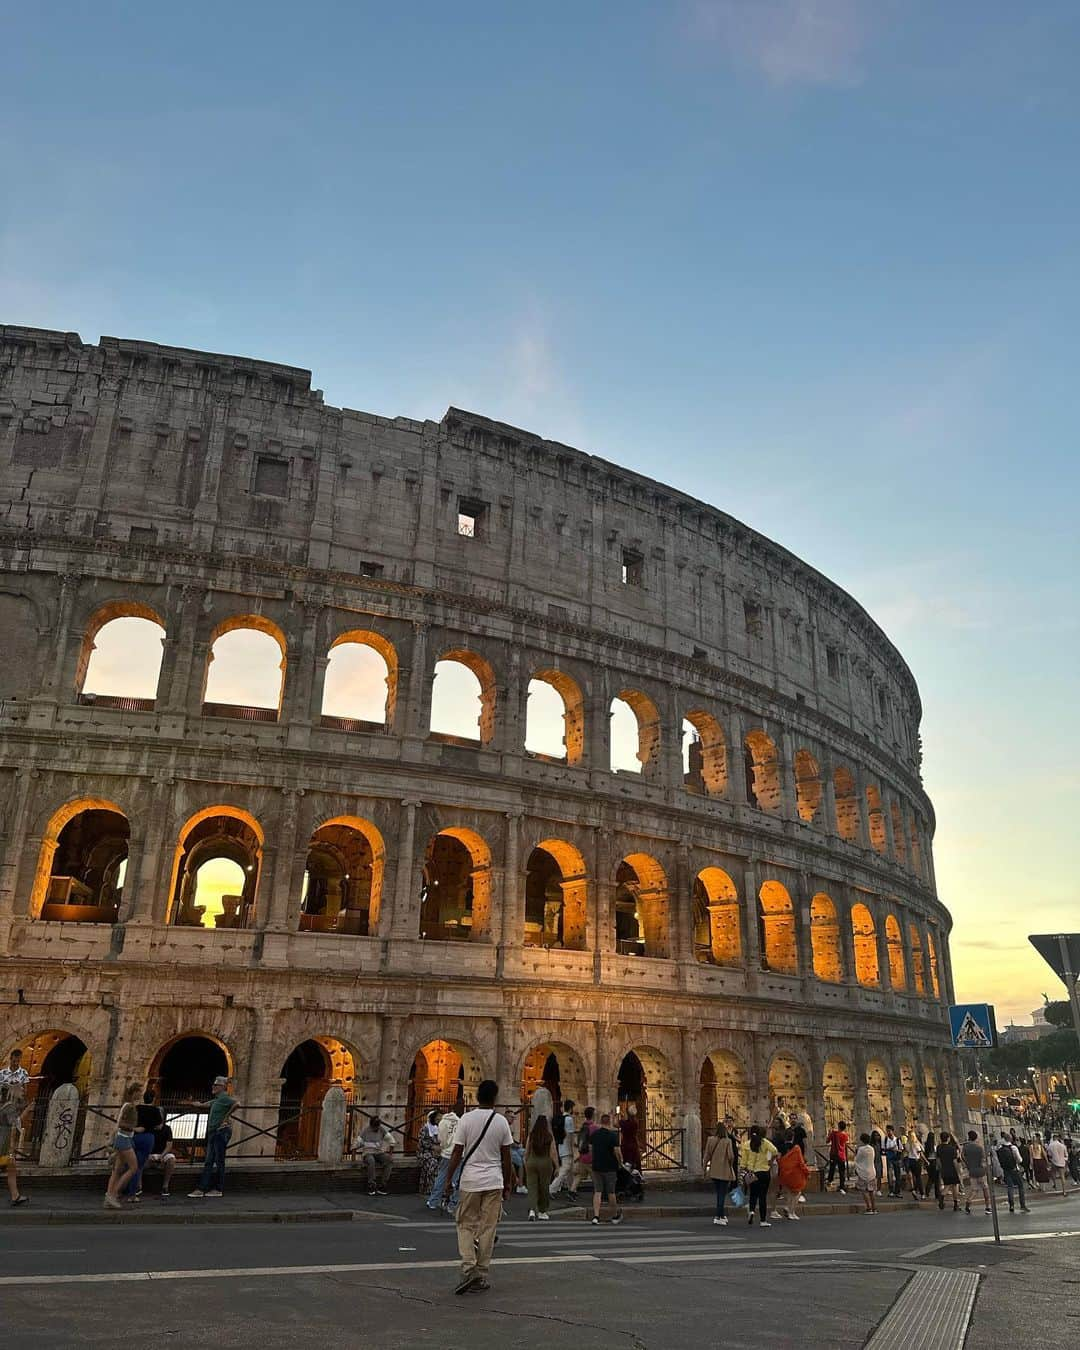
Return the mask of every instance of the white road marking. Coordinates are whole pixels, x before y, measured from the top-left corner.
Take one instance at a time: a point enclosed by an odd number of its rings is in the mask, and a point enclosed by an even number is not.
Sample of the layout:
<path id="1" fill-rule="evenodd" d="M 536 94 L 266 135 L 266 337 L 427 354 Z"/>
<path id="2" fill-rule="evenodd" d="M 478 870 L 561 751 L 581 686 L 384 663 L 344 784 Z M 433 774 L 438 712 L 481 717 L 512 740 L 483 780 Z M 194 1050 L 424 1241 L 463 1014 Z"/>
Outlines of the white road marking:
<path id="1" fill-rule="evenodd" d="M 944 1248 L 960 1245 L 993 1244 L 995 1239 L 991 1233 L 986 1235 L 941 1239 L 901 1254 L 901 1259 L 912 1260 L 926 1256 Z M 1018 1242 L 1063 1237 L 1073 1237 L 1080 1236 L 1080 1230 L 1055 1230 L 1042 1232 L 1021 1232 L 1002 1234 L 1001 1242 Z"/>
<path id="2" fill-rule="evenodd" d="M 701 1252 L 659 1253 L 655 1255 L 641 1255 L 613 1256 L 606 1258 L 623 1264 L 634 1265 L 677 1262 L 695 1262 L 715 1260 L 731 1260 L 764 1259 L 775 1253 L 776 1248 L 770 1245 L 769 1249 L 764 1247 L 756 1250 L 720 1251 L 705 1253 Z M 805 1257 L 836 1256 L 848 1256 L 854 1254 L 848 1249 L 812 1249 L 796 1250 L 786 1249 L 785 1255 L 795 1260 Z"/>
<path id="3" fill-rule="evenodd" d="M 866 1350 L 963 1350 L 980 1277 L 974 1272 L 930 1268 L 917 1270 L 867 1343 Z"/>

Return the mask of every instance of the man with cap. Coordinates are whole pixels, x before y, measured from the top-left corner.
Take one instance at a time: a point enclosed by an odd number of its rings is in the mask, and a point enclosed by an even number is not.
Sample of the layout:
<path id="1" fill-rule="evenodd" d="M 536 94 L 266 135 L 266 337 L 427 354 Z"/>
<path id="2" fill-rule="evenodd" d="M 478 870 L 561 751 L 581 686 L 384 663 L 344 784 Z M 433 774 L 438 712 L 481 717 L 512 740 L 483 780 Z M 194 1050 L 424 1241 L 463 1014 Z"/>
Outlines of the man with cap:
<path id="1" fill-rule="evenodd" d="M 229 1122 L 238 1102 L 227 1090 L 229 1081 L 226 1076 L 220 1075 L 213 1080 L 211 1099 L 207 1102 L 189 1104 L 190 1109 L 207 1112 L 206 1148 L 204 1165 L 196 1188 L 189 1194 L 189 1198 L 220 1198 L 223 1193 L 226 1151 L 232 1132 Z"/>

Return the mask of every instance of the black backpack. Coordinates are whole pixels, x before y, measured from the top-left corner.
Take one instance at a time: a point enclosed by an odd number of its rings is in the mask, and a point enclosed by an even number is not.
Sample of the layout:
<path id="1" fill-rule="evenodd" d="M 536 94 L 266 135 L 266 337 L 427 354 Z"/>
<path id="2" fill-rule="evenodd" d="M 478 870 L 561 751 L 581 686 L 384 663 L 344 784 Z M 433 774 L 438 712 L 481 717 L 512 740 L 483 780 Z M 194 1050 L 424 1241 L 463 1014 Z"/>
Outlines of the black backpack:
<path id="1" fill-rule="evenodd" d="M 555 1142 L 557 1146 L 561 1146 L 565 1141 L 566 1136 L 565 1125 L 565 1113 L 561 1111 L 554 1113 L 552 1124 L 552 1131 Z"/>
<path id="2" fill-rule="evenodd" d="M 1003 1144 L 997 1148 L 997 1156 L 1003 1172 L 1007 1173 L 1018 1168 L 1016 1158 L 1011 1144 Z"/>

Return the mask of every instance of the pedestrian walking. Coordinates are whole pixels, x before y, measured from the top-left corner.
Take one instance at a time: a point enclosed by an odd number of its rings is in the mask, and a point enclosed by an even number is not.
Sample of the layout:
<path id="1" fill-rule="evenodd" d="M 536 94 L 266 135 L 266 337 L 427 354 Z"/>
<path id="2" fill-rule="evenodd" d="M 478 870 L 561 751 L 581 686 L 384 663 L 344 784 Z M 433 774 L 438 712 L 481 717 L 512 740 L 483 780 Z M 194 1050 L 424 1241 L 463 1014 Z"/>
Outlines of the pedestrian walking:
<path id="1" fill-rule="evenodd" d="M 904 1152 L 905 1167 L 909 1176 L 912 1193 L 918 1199 L 925 1199 L 922 1180 L 922 1175 L 924 1152 L 924 1147 L 915 1129 L 911 1128 L 907 1133 Z"/>
<path id="2" fill-rule="evenodd" d="M 797 1207 L 809 1177 L 809 1170 L 801 1148 L 793 1145 L 780 1156 L 777 1166 L 780 1189 L 778 1211 L 785 1220 L 798 1221 Z"/>
<path id="3" fill-rule="evenodd" d="M 467 1112 L 458 1123 L 447 1178 L 444 1184 L 444 1198 L 449 1201 L 452 1178 L 460 1171 L 458 1182 L 459 1199 L 455 1215 L 462 1272 L 454 1293 L 483 1292 L 490 1288 L 489 1274 L 496 1233 L 504 1199 L 512 1193 L 513 1185 L 510 1151 L 512 1138 L 509 1122 L 495 1109 L 499 1090 L 494 1080 L 484 1080 L 477 1086 L 477 1108 Z"/>
<path id="4" fill-rule="evenodd" d="M 23 1117 L 28 1108 L 26 1098 L 29 1076 L 21 1063 L 22 1051 L 16 1048 L 10 1052 L 8 1065 L 0 1071 L 0 1165 L 5 1171 L 10 1203 L 15 1208 L 29 1203 L 29 1197 L 21 1192 L 17 1171 L 16 1150 L 21 1137 Z"/>
<path id="5" fill-rule="evenodd" d="M 163 1114 L 154 1103 L 154 1094 L 152 1090 L 146 1090 L 142 1095 L 142 1100 L 136 1107 L 136 1124 L 133 1142 L 137 1165 L 136 1172 L 127 1185 L 124 1196 L 126 1203 L 138 1203 L 142 1194 L 142 1178 L 145 1167 L 154 1149 L 155 1132 L 164 1122 Z"/>
<path id="6" fill-rule="evenodd" d="M 1022 1158 L 1018 1147 L 1009 1139 L 1002 1135 L 996 1150 L 997 1159 L 1002 1171 L 1007 1193 L 1009 1213 L 1015 1212 L 1014 1199 L 1014 1191 L 1018 1192 L 1019 1204 L 1021 1212 L 1030 1212 L 1026 1204 Z"/>
<path id="7" fill-rule="evenodd" d="M 418 1169 L 418 1190 L 421 1195 L 430 1196 L 439 1172 L 440 1158 L 439 1129 L 440 1112 L 436 1108 L 429 1113 L 417 1139 Z"/>
<path id="8" fill-rule="evenodd" d="M 444 1195 L 448 1178 L 455 1134 L 460 1119 L 452 1107 L 440 1117 L 438 1125 L 439 1164 L 437 1174 L 425 1206 L 432 1211 L 444 1210 L 449 1211 L 456 1207 L 458 1196 L 456 1185 L 451 1186 L 448 1201 Z"/>
<path id="9" fill-rule="evenodd" d="M 927 1180 L 926 1189 L 928 1196 L 931 1190 L 940 1210 L 944 1208 L 944 1202 L 940 1166 L 937 1154 L 937 1142 L 934 1132 L 929 1132 L 924 1143 L 924 1155 L 927 1172 Z"/>
<path id="10" fill-rule="evenodd" d="M 882 1142 L 882 1151 L 888 1175 L 889 1197 L 899 1198 L 901 1194 L 901 1181 L 903 1146 L 892 1125 L 888 1124 L 886 1128 L 885 1136 Z"/>
<path id="11" fill-rule="evenodd" d="M 1033 1189 L 1040 1191 L 1045 1187 L 1051 1184 L 1051 1177 L 1049 1164 L 1045 1147 L 1041 1138 L 1037 1134 L 1031 1141 L 1030 1149 L 1033 1178 Z"/>
<path id="12" fill-rule="evenodd" d="M 942 1185 L 948 1189 L 952 1199 L 954 1212 L 959 1210 L 959 1196 L 961 1192 L 961 1181 L 959 1171 L 959 1163 L 960 1149 L 954 1137 L 947 1131 L 942 1131 L 937 1146 L 937 1153 Z M 943 1202 L 938 1208 L 944 1208 Z"/>
<path id="13" fill-rule="evenodd" d="M 593 1225 L 600 1225 L 603 1205 L 610 1198 L 616 1212 L 610 1222 L 614 1224 L 622 1223 L 622 1214 L 617 1195 L 618 1171 L 623 1165 L 618 1133 L 611 1126 L 611 1117 L 607 1112 L 600 1116 L 599 1128 L 595 1129 L 590 1139 L 591 1162 L 593 1185 Z"/>
<path id="14" fill-rule="evenodd" d="M 1030 1142 L 1026 1136 L 1022 1136 L 1016 1142 L 1021 1158 L 1025 1179 L 1030 1187 L 1034 1181 L 1032 1167 L 1032 1158 Z"/>
<path id="15" fill-rule="evenodd" d="M 768 1217 L 768 1196 L 774 1160 L 778 1157 L 778 1151 L 773 1143 L 765 1137 L 760 1126 L 755 1125 L 750 1128 L 746 1141 L 741 1146 L 739 1161 L 743 1186 L 748 1191 L 749 1225 L 753 1223 L 755 1208 L 759 1211 L 762 1228 L 771 1226 Z"/>
<path id="16" fill-rule="evenodd" d="M 878 1153 L 873 1145 L 870 1134 L 863 1132 L 860 1136 L 860 1144 L 855 1154 L 854 1165 L 857 1189 L 864 1199 L 865 1212 L 877 1214 L 876 1195 L 879 1185 Z"/>
<path id="17" fill-rule="evenodd" d="M 707 1141 L 703 1157 L 703 1170 L 713 1183 L 716 1203 L 716 1210 L 713 1222 L 718 1226 L 727 1226 L 728 1221 L 725 1212 L 725 1203 L 728 1192 L 734 1187 L 736 1155 L 732 1139 L 723 1123 L 718 1123 Z"/>
<path id="18" fill-rule="evenodd" d="M 1063 1199 L 1067 1194 L 1067 1187 L 1069 1152 L 1059 1133 L 1055 1131 L 1045 1149 L 1049 1170 L 1051 1188 L 1055 1190 L 1059 1182 Z"/>
<path id="19" fill-rule="evenodd" d="M 880 1131 L 875 1128 L 870 1131 L 870 1139 L 875 1151 L 875 1163 L 877 1183 L 877 1190 L 879 1194 L 884 1188 L 884 1175 L 885 1167 L 883 1147 L 883 1137 Z"/>
<path id="20" fill-rule="evenodd" d="M 232 1134 L 231 1118 L 237 1105 L 236 1099 L 228 1092 L 229 1078 L 220 1074 L 213 1081 L 210 1101 L 189 1104 L 190 1109 L 207 1113 L 204 1165 L 196 1188 L 189 1194 L 189 1198 L 220 1198 L 223 1194 L 227 1148 Z"/>
<path id="21" fill-rule="evenodd" d="M 588 1180 L 592 1171 L 592 1157 L 590 1143 L 591 1137 L 598 1127 L 595 1118 L 595 1107 L 589 1106 L 585 1108 L 583 1121 L 576 1138 L 577 1160 L 574 1175 L 575 1193 L 582 1180 Z"/>
<path id="22" fill-rule="evenodd" d="M 965 1212 L 971 1214 L 971 1192 L 977 1185 L 983 1194 L 986 1215 L 991 1213 L 989 1183 L 987 1177 L 987 1160 L 984 1148 L 975 1130 L 968 1130 L 967 1139 L 962 1148 L 963 1163 L 969 1177 L 971 1184 L 965 1205 Z"/>
<path id="23" fill-rule="evenodd" d="M 829 1162 L 826 1180 L 826 1189 L 831 1187 L 834 1177 L 838 1177 L 838 1194 L 846 1194 L 848 1154 L 849 1148 L 849 1137 L 847 1133 L 847 1122 L 841 1120 L 835 1129 L 831 1130 L 825 1139 L 829 1152 Z"/>
<path id="24" fill-rule="evenodd" d="M 567 1097 L 563 1102 L 562 1110 L 556 1114 L 553 1124 L 553 1134 L 557 1148 L 559 1160 L 559 1168 L 550 1188 L 550 1194 L 555 1195 L 565 1188 L 570 1201 L 576 1201 L 576 1190 L 574 1185 L 575 1167 L 575 1145 L 574 1100 Z"/>
<path id="25" fill-rule="evenodd" d="M 619 1120 L 620 1149 L 624 1164 L 629 1167 L 641 1170 L 642 1158 L 637 1107 L 630 1102 L 625 1116 Z"/>
<path id="26" fill-rule="evenodd" d="M 134 1136 L 137 1124 L 137 1114 L 136 1101 L 141 1095 L 138 1084 L 130 1084 L 125 1091 L 125 1100 L 120 1109 L 111 1145 L 111 1163 L 104 1201 L 104 1207 L 110 1209 L 121 1209 L 120 1195 L 139 1169 L 134 1144 Z"/>
<path id="27" fill-rule="evenodd" d="M 529 1198 L 529 1220 L 550 1220 L 550 1184 L 560 1164 L 553 1134 L 546 1117 L 541 1115 L 536 1117 L 526 1145 L 524 1167 L 526 1185 Z"/>

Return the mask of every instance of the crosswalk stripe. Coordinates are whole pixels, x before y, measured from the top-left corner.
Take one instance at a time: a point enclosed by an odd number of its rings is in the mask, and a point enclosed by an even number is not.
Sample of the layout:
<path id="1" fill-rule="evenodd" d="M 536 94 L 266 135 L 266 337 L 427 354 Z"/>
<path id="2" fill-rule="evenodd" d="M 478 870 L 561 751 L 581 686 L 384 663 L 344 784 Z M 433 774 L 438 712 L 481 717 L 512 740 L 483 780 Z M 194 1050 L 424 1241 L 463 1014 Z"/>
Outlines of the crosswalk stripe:
<path id="1" fill-rule="evenodd" d="M 694 1262 L 717 1260 L 766 1259 L 777 1250 L 772 1243 L 752 1250 L 731 1250 L 702 1253 L 660 1253 L 653 1255 L 612 1256 L 607 1258 L 623 1264 L 640 1265 L 679 1261 Z M 805 1249 L 794 1251 L 787 1249 L 784 1254 L 800 1260 L 804 1257 L 851 1255 L 849 1249 Z"/>

